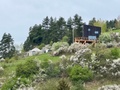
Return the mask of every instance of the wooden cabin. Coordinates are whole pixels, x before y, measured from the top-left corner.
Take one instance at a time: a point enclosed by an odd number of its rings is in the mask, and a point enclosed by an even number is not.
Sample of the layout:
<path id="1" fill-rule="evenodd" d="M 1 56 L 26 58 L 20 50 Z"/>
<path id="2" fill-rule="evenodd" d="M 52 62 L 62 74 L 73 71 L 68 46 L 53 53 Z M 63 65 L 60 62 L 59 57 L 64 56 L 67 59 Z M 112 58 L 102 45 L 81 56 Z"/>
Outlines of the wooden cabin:
<path id="1" fill-rule="evenodd" d="M 82 33 L 83 31 L 82 36 L 83 37 L 75 37 L 75 42 L 84 43 L 84 44 L 87 43 L 93 43 L 97 42 L 97 40 L 99 36 L 101 33 L 101 27 L 94 26 L 88 25 L 83 25 Z"/>

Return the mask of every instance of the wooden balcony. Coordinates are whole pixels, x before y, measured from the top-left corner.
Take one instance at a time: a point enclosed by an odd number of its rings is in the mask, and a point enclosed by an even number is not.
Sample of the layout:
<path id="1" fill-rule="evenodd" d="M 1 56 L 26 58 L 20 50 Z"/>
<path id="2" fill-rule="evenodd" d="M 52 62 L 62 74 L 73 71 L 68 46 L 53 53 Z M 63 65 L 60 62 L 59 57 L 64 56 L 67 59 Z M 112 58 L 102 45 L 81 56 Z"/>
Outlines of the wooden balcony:
<path id="1" fill-rule="evenodd" d="M 88 37 L 75 37 L 75 42 L 86 44 L 87 43 L 96 43 L 97 41 L 97 39 L 93 40 L 94 39 L 88 39 Z"/>

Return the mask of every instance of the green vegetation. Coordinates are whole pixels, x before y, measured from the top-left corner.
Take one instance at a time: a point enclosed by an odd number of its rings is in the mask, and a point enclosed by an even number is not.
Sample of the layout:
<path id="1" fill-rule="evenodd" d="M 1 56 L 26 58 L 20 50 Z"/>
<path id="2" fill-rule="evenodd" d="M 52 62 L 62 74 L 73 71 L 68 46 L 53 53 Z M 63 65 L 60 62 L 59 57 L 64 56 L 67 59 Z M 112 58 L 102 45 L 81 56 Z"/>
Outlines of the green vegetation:
<path id="1" fill-rule="evenodd" d="M 32 75 L 37 74 L 39 70 L 39 67 L 37 65 L 38 62 L 32 61 L 34 60 L 30 60 L 28 61 L 24 64 L 21 64 L 17 65 L 16 72 L 16 76 L 19 77 L 24 77 L 28 78 Z"/>
<path id="2" fill-rule="evenodd" d="M 75 81 L 80 81 L 78 80 L 86 81 L 90 81 L 93 77 L 93 75 L 92 70 L 91 72 L 88 68 L 84 67 L 84 68 L 78 65 L 76 65 L 72 67 L 70 73 L 70 78 Z"/>
<path id="3" fill-rule="evenodd" d="M 0 41 L 0 58 L 4 58 L 4 59 L 8 58 L 12 58 L 14 56 L 15 50 L 14 43 L 12 42 L 14 42 L 11 35 L 8 33 L 9 34 L 4 33 L 1 40 Z"/>
<path id="4" fill-rule="evenodd" d="M 70 87 L 68 83 L 65 79 L 61 79 L 58 83 L 57 90 L 70 90 Z"/>
<path id="5" fill-rule="evenodd" d="M 22 51 L 22 54 L 19 54 L 17 50 L 15 52 L 15 48 L 10 34 L 4 34 L 0 43 L 0 49 L 2 56 L 5 60 L 0 62 L 0 76 L 3 80 L 0 79 L 0 85 L 2 81 L 3 83 L 1 90 L 15 90 L 19 88 L 30 87 L 34 87 L 38 90 L 95 90 L 102 85 L 113 84 L 120 84 L 119 77 L 120 79 L 120 42 L 120 29 L 119 31 L 120 25 L 120 21 L 118 20 L 107 21 L 101 20 L 96 20 L 94 17 L 93 19 L 89 21 L 89 25 L 100 26 L 102 29 L 102 33 L 99 38 L 99 42 L 93 46 L 94 45 L 86 44 L 85 45 L 76 43 L 71 44 L 73 39 L 72 34 L 73 34 L 72 29 L 73 31 L 72 24 L 76 25 L 76 28 L 74 28 L 75 32 L 75 37 L 80 36 L 78 37 L 82 36 L 82 26 L 83 24 L 81 16 L 80 16 L 76 14 L 73 18 L 69 18 L 67 22 L 63 17 L 58 18 L 60 19 L 55 19 L 47 17 L 44 19 L 42 24 L 37 25 L 37 24 L 32 27 L 30 27 L 29 34 L 29 35 L 24 43 L 24 51 L 26 51 L 30 50 L 35 47 L 38 47 L 40 50 L 48 44 L 50 45 L 50 52 L 38 55 L 30 56 L 26 56 Z M 6 50 L 10 50 L 9 52 Z M 118 32 L 117 34 L 115 33 Z"/>

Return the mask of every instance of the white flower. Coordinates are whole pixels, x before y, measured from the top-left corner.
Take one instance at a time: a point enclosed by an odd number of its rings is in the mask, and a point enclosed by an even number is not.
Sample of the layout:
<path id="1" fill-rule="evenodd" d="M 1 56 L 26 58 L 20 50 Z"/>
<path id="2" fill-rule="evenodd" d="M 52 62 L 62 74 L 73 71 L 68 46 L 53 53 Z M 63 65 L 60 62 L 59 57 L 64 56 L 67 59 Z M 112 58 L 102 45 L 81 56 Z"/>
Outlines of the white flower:
<path id="1" fill-rule="evenodd" d="M 2 67 L 0 67 L 0 71 L 4 71 L 4 68 Z"/>

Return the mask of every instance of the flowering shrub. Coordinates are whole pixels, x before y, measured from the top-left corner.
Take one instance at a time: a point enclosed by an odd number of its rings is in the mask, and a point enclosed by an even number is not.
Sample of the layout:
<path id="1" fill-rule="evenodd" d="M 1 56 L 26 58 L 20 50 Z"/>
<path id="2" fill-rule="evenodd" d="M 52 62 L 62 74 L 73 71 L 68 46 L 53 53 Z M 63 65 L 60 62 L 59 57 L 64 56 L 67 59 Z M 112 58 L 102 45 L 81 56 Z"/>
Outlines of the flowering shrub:
<path id="1" fill-rule="evenodd" d="M 112 40 L 112 39 L 111 35 L 107 33 L 104 33 L 99 36 L 99 41 L 101 42 L 108 43 L 106 42 L 111 42 Z"/>
<path id="2" fill-rule="evenodd" d="M 68 49 L 68 52 L 73 53 L 81 49 L 87 48 L 87 45 L 81 44 L 76 42 L 72 44 L 71 44 Z"/>
<path id="3" fill-rule="evenodd" d="M 120 75 L 120 58 L 113 60 L 111 60 L 107 59 L 103 62 L 95 60 L 95 62 L 93 59 L 90 67 L 94 72 L 95 74 L 96 72 L 96 74 L 101 76 L 102 77 L 110 77 L 117 78 L 118 77 L 119 79 Z"/>
<path id="4" fill-rule="evenodd" d="M 0 67 L 0 75 L 2 75 L 4 71 L 4 68 L 2 67 Z"/>
<path id="5" fill-rule="evenodd" d="M 53 43 L 52 48 L 51 48 L 53 52 L 53 56 L 56 56 L 61 54 L 66 53 L 69 46 L 70 45 L 66 42 L 56 42 L 58 43 Z"/>
<path id="6" fill-rule="evenodd" d="M 113 41 L 118 42 L 120 42 L 120 33 L 116 32 L 112 32 L 111 34 L 110 32 L 110 36 L 111 36 Z"/>
<path id="7" fill-rule="evenodd" d="M 61 54 L 66 53 L 68 48 L 67 46 L 63 46 L 65 47 L 60 47 L 60 48 L 53 52 L 53 56 L 57 56 Z"/>
<path id="8" fill-rule="evenodd" d="M 91 50 L 87 48 L 86 49 L 80 49 L 79 51 L 75 52 L 75 55 L 73 55 L 70 57 L 70 61 L 72 61 L 74 64 L 77 63 L 77 64 L 80 64 L 82 67 L 88 67 L 88 61 L 87 60 L 86 57 L 91 58 L 87 56 L 90 56 L 88 54 L 91 54 Z M 86 55 L 87 54 L 87 55 Z"/>
<path id="9" fill-rule="evenodd" d="M 120 85 L 113 84 L 115 85 L 106 85 L 98 88 L 98 90 L 120 90 Z"/>
<path id="10" fill-rule="evenodd" d="M 56 42 L 55 44 L 54 42 L 51 48 L 52 51 L 54 51 L 60 48 L 61 47 L 67 46 L 68 48 L 69 44 L 66 42 Z"/>

